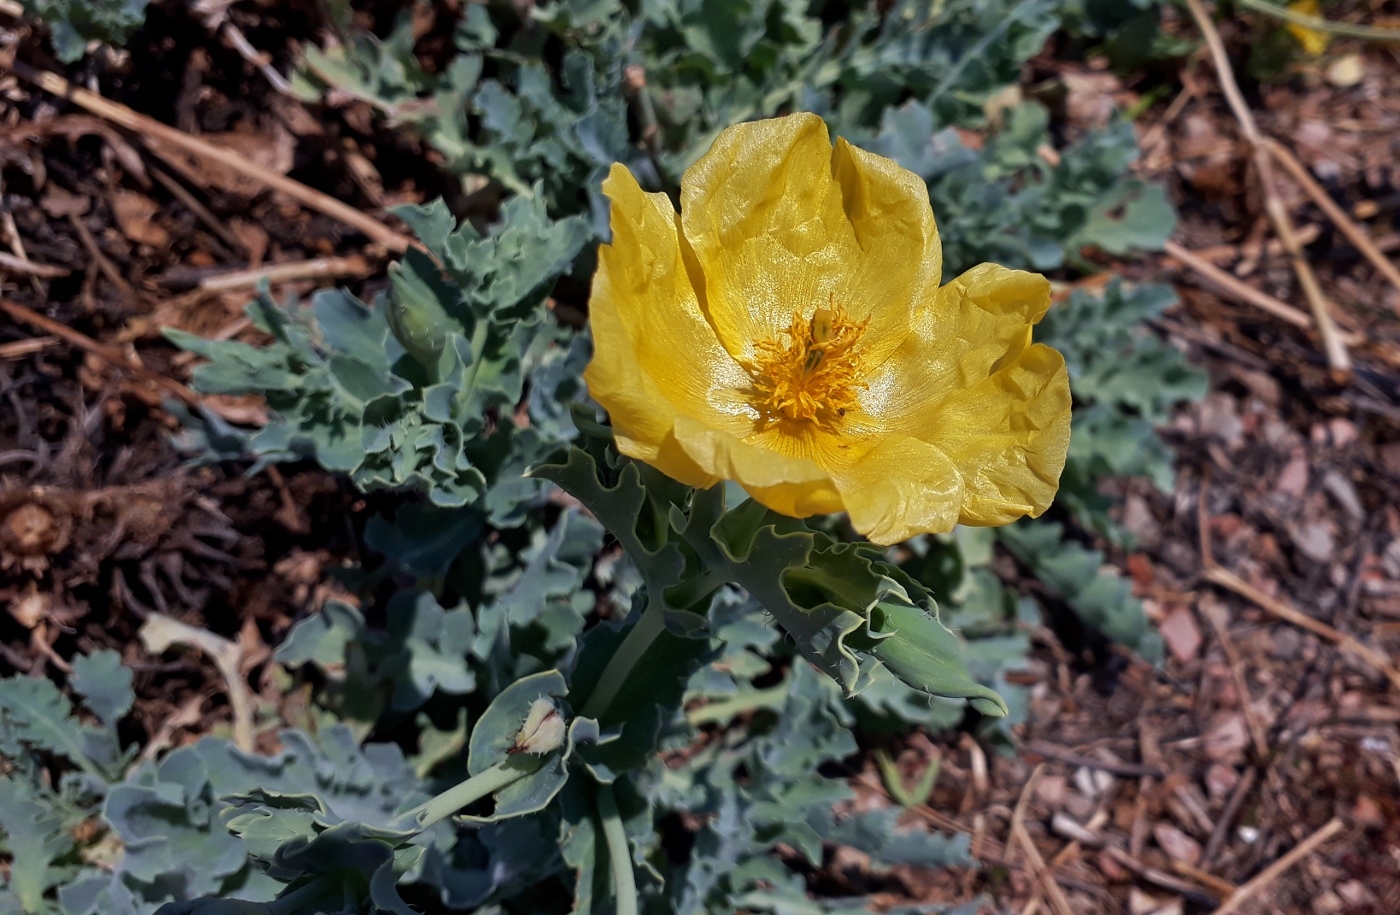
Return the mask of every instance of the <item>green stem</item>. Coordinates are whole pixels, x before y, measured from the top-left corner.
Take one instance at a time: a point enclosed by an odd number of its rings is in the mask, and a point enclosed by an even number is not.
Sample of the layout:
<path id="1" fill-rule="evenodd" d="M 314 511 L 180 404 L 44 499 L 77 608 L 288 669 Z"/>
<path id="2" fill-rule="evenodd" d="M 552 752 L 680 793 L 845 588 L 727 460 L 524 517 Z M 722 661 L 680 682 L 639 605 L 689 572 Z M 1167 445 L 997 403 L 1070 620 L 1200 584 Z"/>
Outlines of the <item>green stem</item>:
<path id="1" fill-rule="evenodd" d="M 1381 42 L 1400 42 L 1400 30 L 1346 23 L 1342 23 L 1280 7 L 1266 0 L 1238 0 L 1240 6 L 1267 15 L 1316 31 Z"/>
<path id="2" fill-rule="evenodd" d="M 611 785 L 600 783 L 597 787 L 597 804 L 614 883 L 616 899 L 616 915 L 638 915 L 638 896 L 629 844 Z"/>
<path id="3" fill-rule="evenodd" d="M 628 632 L 614 654 L 610 659 L 579 714 L 583 717 L 599 719 L 614 699 L 640 659 L 664 630 L 664 614 L 660 595 L 655 595 L 648 602 L 639 619 Z"/>
<path id="4" fill-rule="evenodd" d="M 402 815 L 401 819 L 413 822 L 419 830 L 425 830 L 479 799 L 495 793 L 538 770 L 545 759 L 524 753 L 509 758 L 460 783 L 410 811 Z"/>

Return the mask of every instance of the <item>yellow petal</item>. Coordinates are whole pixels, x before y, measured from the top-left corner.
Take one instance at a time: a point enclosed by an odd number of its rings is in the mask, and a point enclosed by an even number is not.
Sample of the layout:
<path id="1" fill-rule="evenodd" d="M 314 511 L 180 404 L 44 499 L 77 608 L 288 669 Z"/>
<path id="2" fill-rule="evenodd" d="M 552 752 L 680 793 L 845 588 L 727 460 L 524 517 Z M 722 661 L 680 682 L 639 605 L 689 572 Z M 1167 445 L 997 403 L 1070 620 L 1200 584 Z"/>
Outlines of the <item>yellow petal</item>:
<path id="1" fill-rule="evenodd" d="M 829 474 L 811 460 L 804 457 L 788 455 L 758 445 L 750 444 L 721 430 L 684 418 L 678 418 L 675 428 L 676 438 L 688 456 L 699 467 L 718 478 L 736 481 L 757 501 L 775 511 L 794 517 L 807 517 L 814 514 L 836 512 L 842 509 L 841 498 Z"/>
<path id="2" fill-rule="evenodd" d="M 711 485 L 715 480 L 699 476 L 694 465 L 685 466 L 684 453 L 669 439 L 676 416 L 683 414 L 722 425 L 733 424 L 743 407 L 736 392 L 748 383 L 748 377 L 726 352 L 702 314 L 681 257 L 676 212 L 664 194 L 645 194 L 625 167 L 615 164 L 603 187 L 612 202 L 612 243 L 601 247 L 589 306 L 595 353 L 584 374 L 591 396 L 610 413 L 621 451 L 654 464 L 665 454 L 671 458 L 661 470 L 692 485 Z"/>
<path id="3" fill-rule="evenodd" d="M 1068 449 L 1071 398 L 1063 358 L 1050 347 L 1031 345 L 1032 325 L 1040 320 L 1050 305 L 1050 284 L 1041 276 L 983 263 L 946 285 L 915 321 L 915 329 L 872 382 L 866 407 L 885 434 L 910 436 L 932 444 L 958 468 L 964 485 L 959 523 L 979 525 L 1004 524 L 1025 515 L 1040 515 L 1052 502 Z"/>
<path id="4" fill-rule="evenodd" d="M 1323 54 L 1330 44 L 1330 37 L 1327 33 L 1295 23 L 1287 23 L 1287 30 L 1302 47 L 1306 53 L 1315 56 Z M 1288 5 L 1289 11 L 1321 19 L 1321 12 L 1318 0 L 1295 0 Z"/>
<path id="5" fill-rule="evenodd" d="M 978 385 L 958 392 L 924 415 L 928 424 L 926 433 L 962 472 L 965 488 L 959 523 L 980 526 L 1003 525 L 1026 515 L 1037 517 L 1049 507 L 1056 493 L 1069 445 L 1071 398 L 1064 358 L 1051 347 L 1036 343 Z"/>
<path id="6" fill-rule="evenodd" d="M 919 534 L 949 531 L 957 523 L 964 498 L 964 481 L 957 465 L 937 446 L 904 435 L 883 438 L 875 447 L 836 475 L 843 502 L 855 529 L 876 544 L 891 545 Z"/>
<path id="7" fill-rule="evenodd" d="M 941 248 L 923 180 L 887 159 L 838 142 L 833 150 L 825 124 L 813 114 L 797 115 L 737 125 L 721 133 L 709 151 L 686 172 L 682 182 L 682 226 L 693 256 L 692 271 L 703 278 L 702 304 L 728 351 L 741 360 L 751 359 L 759 342 L 780 338 L 796 313 L 810 317 L 816 309 L 839 304 L 854 321 L 870 320 L 863 343 L 874 361 L 881 361 L 903 336 L 914 303 L 931 294 L 940 279 Z"/>

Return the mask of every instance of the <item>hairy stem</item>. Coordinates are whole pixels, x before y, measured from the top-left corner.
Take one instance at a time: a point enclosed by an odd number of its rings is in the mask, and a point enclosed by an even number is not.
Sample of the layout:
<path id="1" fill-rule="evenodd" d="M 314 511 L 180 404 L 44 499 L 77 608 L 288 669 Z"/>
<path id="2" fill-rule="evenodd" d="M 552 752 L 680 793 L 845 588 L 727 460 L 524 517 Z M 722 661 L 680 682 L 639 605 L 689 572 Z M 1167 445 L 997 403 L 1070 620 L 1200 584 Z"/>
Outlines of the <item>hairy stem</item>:
<path id="1" fill-rule="evenodd" d="M 466 806 L 488 795 L 493 794 L 538 770 L 545 759 L 524 753 L 509 758 L 460 783 L 401 816 L 400 819 L 414 823 L 419 830 L 426 830 L 438 822 L 453 815 Z"/>
<path id="2" fill-rule="evenodd" d="M 654 595 L 649 600 L 638 621 L 629 631 L 607 664 L 600 678 L 579 713 L 583 717 L 600 718 L 614 699 L 640 659 L 665 628 L 660 595 Z"/>
<path id="3" fill-rule="evenodd" d="M 638 915 L 638 896 L 629 845 L 611 784 L 598 784 L 597 789 L 597 805 L 615 889 L 617 915 Z"/>

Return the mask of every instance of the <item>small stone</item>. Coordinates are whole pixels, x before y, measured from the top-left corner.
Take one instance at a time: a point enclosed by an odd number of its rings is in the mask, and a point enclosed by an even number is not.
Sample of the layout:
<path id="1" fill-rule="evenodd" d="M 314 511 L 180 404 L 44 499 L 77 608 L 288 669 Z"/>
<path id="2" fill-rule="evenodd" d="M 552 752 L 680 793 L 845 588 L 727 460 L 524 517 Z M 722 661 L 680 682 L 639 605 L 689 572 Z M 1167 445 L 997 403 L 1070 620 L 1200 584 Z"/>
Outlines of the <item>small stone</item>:
<path id="1" fill-rule="evenodd" d="M 1177 661 L 1184 663 L 1195 659 L 1203 641 L 1202 635 L 1193 613 L 1186 605 L 1177 605 L 1162 621 L 1159 628 L 1162 638 L 1170 652 Z"/>
<path id="2" fill-rule="evenodd" d="M 1359 431 L 1356 425 L 1349 420 L 1341 417 L 1336 417 L 1328 421 L 1328 426 L 1333 446 L 1339 449 L 1344 449 L 1355 443 L 1359 438 Z"/>
<path id="3" fill-rule="evenodd" d="M 1068 790 L 1068 782 L 1064 776 L 1056 775 L 1043 776 L 1037 785 L 1036 790 L 1037 798 L 1051 808 L 1060 808 L 1064 804 Z"/>
<path id="4" fill-rule="evenodd" d="M 1365 518 L 1366 512 L 1355 487 L 1353 483 L 1334 469 L 1330 469 L 1325 472 L 1322 481 L 1323 487 L 1336 501 L 1343 510 L 1354 520 L 1360 521 Z"/>
<path id="5" fill-rule="evenodd" d="M 1245 761 L 1245 751 L 1249 743 L 1249 739 L 1243 716 L 1237 712 L 1229 712 L 1218 715 L 1205 735 L 1204 750 L 1207 757 L 1213 761 L 1221 764 L 1239 766 Z"/>
<path id="6" fill-rule="evenodd" d="M 1359 53 L 1349 53 L 1332 62 L 1325 70 L 1326 79 L 1332 85 L 1339 88 L 1348 88 L 1358 85 L 1363 79 L 1365 75 L 1364 61 Z"/>
<path id="7" fill-rule="evenodd" d="M 1234 398 L 1222 392 L 1212 392 L 1198 408 L 1198 421 L 1202 433 L 1232 448 L 1240 444 L 1243 437 L 1243 424 L 1238 414 L 1238 405 Z"/>
<path id="8" fill-rule="evenodd" d="M 1158 823 L 1153 829 L 1153 835 L 1158 844 L 1173 860 L 1193 866 L 1199 862 L 1202 852 L 1200 844 L 1178 828 L 1166 823 Z"/>
<path id="9" fill-rule="evenodd" d="M 1077 820 L 1086 821 L 1092 816 L 1098 806 L 1092 798 L 1076 791 L 1070 791 L 1065 798 L 1065 810 Z"/>
<path id="10" fill-rule="evenodd" d="M 1207 791 L 1213 799 L 1222 800 L 1228 797 L 1234 790 L 1239 781 L 1239 775 L 1236 769 L 1219 763 L 1213 763 L 1209 768 L 1205 776 L 1205 786 Z"/>
<path id="11" fill-rule="evenodd" d="M 1375 905 L 1376 896 L 1359 880 L 1350 880 L 1336 886 L 1336 894 L 1350 907 L 1358 907 Z"/>
<path id="12" fill-rule="evenodd" d="M 1137 493 L 1131 493 L 1125 499 L 1122 517 L 1122 525 L 1140 543 L 1151 543 L 1157 541 L 1159 529 L 1158 523 L 1145 499 Z"/>
<path id="13" fill-rule="evenodd" d="M 1304 455 L 1299 454 L 1292 457 L 1275 482 L 1274 488 L 1275 492 L 1294 498 L 1301 498 L 1307 490 L 1309 477 L 1308 463 Z"/>
<path id="14" fill-rule="evenodd" d="M 1358 797 L 1353 809 L 1353 817 L 1359 825 L 1371 827 L 1385 826 L 1386 819 L 1377 801 L 1369 795 L 1363 794 Z"/>
<path id="15" fill-rule="evenodd" d="M 1335 549 L 1336 533 L 1335 524 L 1329 519 L 1313 519 L 1289 526 L 1288 531 L 1293 544 L 1301 553 L 1317 562 L 1325 562 L 1331 558 Z"/>

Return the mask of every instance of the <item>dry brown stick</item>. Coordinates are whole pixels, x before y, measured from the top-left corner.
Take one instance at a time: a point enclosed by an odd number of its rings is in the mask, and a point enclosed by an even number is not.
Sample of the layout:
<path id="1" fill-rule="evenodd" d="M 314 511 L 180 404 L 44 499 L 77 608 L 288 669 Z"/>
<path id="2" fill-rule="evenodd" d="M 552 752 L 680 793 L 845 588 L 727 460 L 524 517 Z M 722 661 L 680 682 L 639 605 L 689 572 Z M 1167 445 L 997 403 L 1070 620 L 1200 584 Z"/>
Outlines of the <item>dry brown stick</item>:
<path id="1" fill-rule="evenodd" d="M 1040 764 L 1032 772 L 1023 789 L 1011 819 L 1006 853 L 1009 860 L 1013 844 L 1020 844 L 1030 868 L 1058 915 L 1074 915 L 1074 911 L 1025 827 L 1024 818 L 1029 801 L 1045 768 L 1045 764 Z"/>
<path id="2" fill-rule="evenodd" d="M 80 241 L 107 280 L 130 302 L 138 301 L 139 297 L 136 291 L 126 280 L 100 247 L 91 232 L 78 216 L 70 212 L 67 218 L 78 235 Z"/>
<path id="3" fill-rule="evenodd" d="M 1272 161 L 1253 116 L 1238 87 L 1231 64 L 1219 34 L 1199 0 L 1185 0 L 1204 37 L 1217 71 L 1222 90 L 1249 144 L 1261 187 L 1265 209 L 1280 240 L 1287 250 L 1292 267 L 1311 310 L 1334 382 L 1345 383 L 1351 376 L 1351 359 L 1333 321 L 1328 302 L 1323 295 L 1320 284 L 1304 254 L 1291 218 L 1274 185 Z"/>
<path id="4" fill-rule="evenodd" d="M 1244 801 L 1258 780 L 1259 769 L 1252 767 L 1245 770 L 1219 817 L 1202 853 L 1199 863 L 1202 868 L 1210 866 L 1222 847 L 1233 823 L 1243 805 Z"/>
<path id="5" fill-rule="evenodd" d="M 1364 229 L 1360 226 L 1339 206 L 1299 160 L 1285 147 L 1272 138 L 1265 138 L 1265 148 L 1273 157 L 1294 179 L 1315 203 L 1348 239 L 1396 289 L 1400 289 L 1400 269 L 1377 246 Z"/>
<path id="6" fill-rule="evenodd" d="M 68 275 L 71 271 L 65 268 L 35 263 L 17 256 L 0 252 L 0 269 L 8 270 L 17 273 L 40 278 L 55 278 Z"/>
<path id="7" fill-rule="evenodd" d="M 1163 250 L 1168 256 L 1184 265 L 1221 291 L 1235 299 L 1259 308 L 1292 325 L 1304 330 L 1312 330 L 1316 324 L 1308 314 L 1269 295 L 1241 281 L 1231 274 L 1175 242 L 1169 240 L 1163 244 Z M 1359 343 L 1364 339 L 1358 335 L 1339 331 L 1342 341 L 1350 346 Z"/>
<path id="8" fill-rule="evenodd" d="M 161 388 L 191 407 L 201 406 L 201 400 L 192 390 L 180 383 L 129 359 L 125 353 L 118 349 L 99 342 L 84 334 L 15 302 L 0 299 L 0 309 L 15 319 L 61 339 L 117 367 L 124 369 Z"/>
<path id="9" fill-rule="evenodd" d="M 354 255 L 345 257 L 331 257 L 288 263 L 274 264 L 259 268 L 235 271 L 206 276 L 199 280 L 198 289 L 208 292 L 216 292 L 256 287 L 265 280 L 271 284 L 303 280 L 333 279 L 365 276 L 373 270 L 369 260 L 362 256 Z"/>
<path id="10" fill-rule="evenodd" d="M 1256 761 L 1261 763 L 1268 758 L 1269 748 L 1265 730 L 1257 715 L 1245 675 L 1242 661 L 1228 631 L 1222 606 L 1212 598 L 1209 604 L 1201 602 L 1200 609 L 1214 631 L 1228 662 L 1254 748 Z"/>
<path id="11" fill-rule="evenodd" d="M 1110 762 L 1077 754 L 1067 749 L 1042 741 L 1032 740 L 1024 748 L 1026 752 L 1074 765 L 1104 771 L 1116 775 L 1129 778 L 1151 777 L 1162 778 L 1164 773 L 1150 766 L 1120 762 Z"/>
<path id="12" fill-rule="evenodd" d="M 49 336 L 32 337 L 13 341 L 0 345 L 0 361 L 21 358 L 43 350 L 59 342 L 59 337 Z"/>
<path id="13" fill-rule="evenodd" d="M 1067 898 L 1034 843 L 1023 823 L 1017 825 L 1011 837 L 1015 841 L 1019 843 L 1025 853 L 1031 870 L 1043 888 L 1054 909 L 1061 915 L 1075 915 L 1074 909 L 1070 905 Z"/>
<path id="14" fill-rule="evenodd" d="M 160 183 L 235 253 L 246 255 L 248 250 L 246 245 L 190 192 L 174 178 L 168 175 L 160 168 L 151 168 L 150 172 L 155 178 Z"/>
<path id="15" fill-rule="evenodd" d="M 1363 644 L 1354 637 L 1341 632 L 1329 625 L 1297 610 L 1291 606 L 1258 590 L 1234 573 L 1220 566 L 1214 566 L 1203 571 L 1202 578 L 1248 599 L 1264 610 L 1277 617 L 1309 631 L 1339 646 L 1342 650 L 1351 652 L 1372 666 L 1395 686 L 1400 689 L 1400 673 L 1385 656 Z"/>
<path id="16" fill-rule="evenodd" d="M 16 61 L 11 69 L 23 79 L 55 95 L 65 98 L 88 111 L 134 132 L 159 154 L 159 147 L 149 143 L 149 138 L 171 145 L 234 170 L 272 189 L 295 199 L 305 205 L 356 229 L 372 240 L 399 254 L 415 243 L 413 239 L 384 225 L 361 211 L 295 180 L 251 162 L 231 150 L 189 135 L 91 91 L 75 86 L 55 73 L 36 70 Z"/>
<path id="17" fill-rule="evenodd" d="M 1343 822 L 1338 818 L 1334 818 L 1249 881 L 1243 884 L 1212 915 L 1229 915 L 1239 910 L 1242 905 L 1268 887 L 1286 871 L 1342 830 Z"/>

